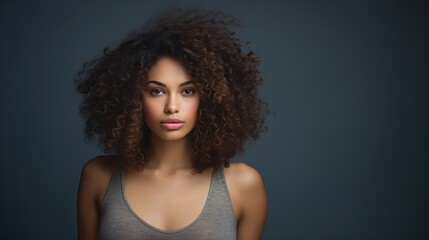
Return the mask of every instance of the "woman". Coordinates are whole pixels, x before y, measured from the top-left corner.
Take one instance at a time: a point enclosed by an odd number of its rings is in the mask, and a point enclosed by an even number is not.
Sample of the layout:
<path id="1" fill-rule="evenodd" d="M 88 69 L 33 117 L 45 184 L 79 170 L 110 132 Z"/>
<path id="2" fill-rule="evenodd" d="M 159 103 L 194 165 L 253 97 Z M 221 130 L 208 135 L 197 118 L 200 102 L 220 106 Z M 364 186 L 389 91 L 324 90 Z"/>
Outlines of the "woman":
<path id="1" fill-rule="evenodd" d="M 97 133 L 106 153 L 111 152 L 116 154 L 92 158 L 82 169 L 77 199 L 78 235 L 80 240 L 87 239 L 261 239 L 267 212 L 267 198 L 261 176 L 255 169 L 244 163 L 228 163 L 232 157 L 243 151 L 243 145 L 249 137 L 256 140 L 264 129 L 264 122 L 267 112 L 266 104 L 257 96 L 257 86 L 264 82 L 257 69 L 259 60 L 253 52 L 244 53 L 238 40 L 227 27 L 239 25 L 237 20 L 221 13 L 195 9 L 187 10 L 174 9 L 161 14 L 141 31 L 129 37 L 116 47 L 105 49 L 104 56 L 86 65 L 79 74 L 76 82 L 78 91 L 85 96 L 80 111 L 86 119 L 85 133 L 88 141 Z"/>

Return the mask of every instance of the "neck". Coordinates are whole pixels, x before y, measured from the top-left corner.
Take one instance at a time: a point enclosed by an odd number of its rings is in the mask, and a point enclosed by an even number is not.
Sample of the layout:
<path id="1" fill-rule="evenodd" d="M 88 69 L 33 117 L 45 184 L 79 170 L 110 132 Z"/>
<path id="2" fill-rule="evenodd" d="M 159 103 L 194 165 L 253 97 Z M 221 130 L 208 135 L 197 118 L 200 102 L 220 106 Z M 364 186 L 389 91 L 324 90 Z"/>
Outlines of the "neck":
<path id="1" fill-rule="evenodd" d="M 188 170 L 192 168 L 192 150 L 187 136 L 179 140 L 175 141 L 166 141 L 162 139 L 158 138 L 153 134 L 150 139 L 149 150 L 144 157 L 148 160 L 148 162 L 145 168 L 153 170 L 163 174 L 173 174 L 180 170 Z"/>

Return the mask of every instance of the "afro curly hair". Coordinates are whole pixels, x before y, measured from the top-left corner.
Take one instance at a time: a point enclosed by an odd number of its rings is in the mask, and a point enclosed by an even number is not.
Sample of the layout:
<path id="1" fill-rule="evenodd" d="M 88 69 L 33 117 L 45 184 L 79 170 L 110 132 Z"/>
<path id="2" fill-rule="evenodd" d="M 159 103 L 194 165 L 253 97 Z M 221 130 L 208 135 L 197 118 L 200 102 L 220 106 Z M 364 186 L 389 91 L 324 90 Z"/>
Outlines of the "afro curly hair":
<path id="1" fill-rule="evenodd" d="M 243 24 L 234 17 L 221 12 L 194 8 L 190 9 L 173 8 L 163 12 L 150 20 L 140 31 L 131 34 L 116 47 L 105 48 L 102 56 L 84 64 L 75 81 L 77 91 L 83 95 L 80 111 L 85 120 L 85 142 L 93 140 L 95 134 L 99 135 L 99 141 L 104 147 L 105 153 L 115 153 L 119 155 L 122 163 L 133 163 L 140 172 L 146 163 L 144 156 L 150 137 L 150 131 L 144 122 L 144 112 L 142 106 L 142 98 L 144 83 L 147 79 L 148 70 L 162 57 L 170 57 L 180 62 L 191 76 L 200 95 L 198 120 L 194 128 L 189 134 L 193 149 L 192 162 L 194 170 L 200 172 L 209 167 L 229 166 L 230 159 L 237 154 L 243 152 L 245 142 L 250 138 L 257 141 L 261 132 L 266 131 L 265 120 L 268 113 L 268 106 L 258 95 L 257 87 L 265 81 L 258 70 L 259 58 L 250 49 L 248 42 L 242 43 L 228 27 L 237 27 Z"/>

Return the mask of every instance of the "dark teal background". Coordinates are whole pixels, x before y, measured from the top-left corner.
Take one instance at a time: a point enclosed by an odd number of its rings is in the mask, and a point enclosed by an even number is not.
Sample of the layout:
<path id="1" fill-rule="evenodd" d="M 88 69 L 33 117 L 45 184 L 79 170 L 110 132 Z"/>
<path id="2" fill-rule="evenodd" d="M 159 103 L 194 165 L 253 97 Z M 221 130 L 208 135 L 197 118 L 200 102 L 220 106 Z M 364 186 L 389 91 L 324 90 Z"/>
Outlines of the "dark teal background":
<path id="1" fill-rule="evenodd" d="M 247 26 L 236 31 L 242 39 L 250 41 L 253 49 L 262 59 L 260 69 L 267 80 L 261 92 L 275 114 L 268 118 L 268 130 L 257 143 L 249 143 L 245 154 L 233 160 L 244 161 L 258 169 L 264 179 L 269 199 L 269 211 L 263 239 L 429 239 L 428 185 L 429 135 L 428 96 L 429 62 L 429 10 L 427 1 L 316 1 L 180 1 L 129 1 L 1 1 L 1 172 L 1 239 L 76 239 L 76 195 L 81 167 L 89 159 L 102 153 L 96 142 L 86 146 L 83 140 L 83 121 L 78 112 L 80 97 L 73 89 L 74 75 L 84 62 L 101 55 L 103 48 L 119 42 L 126 34 L 142 25 L 152 13 L 168 6 L 198 6 L 225 11 L 241 19 Z"/>

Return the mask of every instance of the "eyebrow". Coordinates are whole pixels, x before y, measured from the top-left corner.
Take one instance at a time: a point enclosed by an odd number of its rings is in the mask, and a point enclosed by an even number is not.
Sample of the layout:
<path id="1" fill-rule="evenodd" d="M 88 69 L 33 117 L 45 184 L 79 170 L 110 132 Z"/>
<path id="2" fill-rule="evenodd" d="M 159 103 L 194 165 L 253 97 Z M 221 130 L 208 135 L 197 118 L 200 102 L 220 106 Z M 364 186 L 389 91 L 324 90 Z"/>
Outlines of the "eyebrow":
<path id="1" fill-rule="evenodd" d="M 156 85 L 166 87 L 166 84 L 163 83 L 155 80 L 152 80 L 148 81 L 144 84 L 147 85 L 151 83 L 156 84 Z M 188 85 L 194 83 L 194 80 L 190 80 L 179 84 L 179 86 L 183 86 Z"/>

